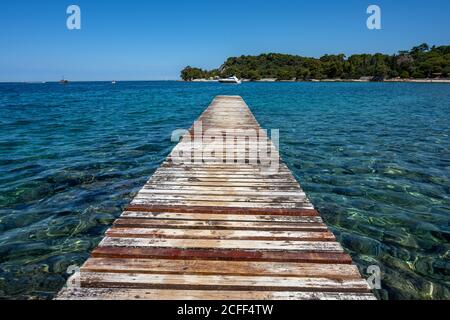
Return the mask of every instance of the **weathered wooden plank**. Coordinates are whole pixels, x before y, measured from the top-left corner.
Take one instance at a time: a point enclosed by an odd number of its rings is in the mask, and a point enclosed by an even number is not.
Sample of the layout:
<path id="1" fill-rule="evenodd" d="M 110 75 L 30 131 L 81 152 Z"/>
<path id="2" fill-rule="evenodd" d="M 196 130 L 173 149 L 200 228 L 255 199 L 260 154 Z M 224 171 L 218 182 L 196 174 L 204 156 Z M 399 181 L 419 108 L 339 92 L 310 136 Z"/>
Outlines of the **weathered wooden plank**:
<path id="1" fill-rule="evenodd" d="M 256 277 L 248 276 L 194 275 L 140 274 L 119 274 L 115 273 L 81 272 L 80 277 L 82 287 L 107 288 L 173 289 L 183 290 L 228 290 L 281 291 L 285 291 L 330 292 L 352 292 L 369 293 L 368 283 L 361 279 L 346 279 L 338 280 L 323 278 L 283 277 L 276 277 L 260 276 Z"/>
<path id="2" fill-rule="evenodd" d="M 296 202 L 288 202 L 284 203 L 272 202 L 249 202 L 241 201 L 243 202 L 222 201 L 194 200 L 179 200 L 175 201 L 172 199 L 154 199 L 136 198 L 132 201 L 132 205 L 144 206 L 149 205 L 165 205 L 169 206 L 174 203 L 178 205 L 196 207 L 196 206 L 211 207 L 225 207 L 260 208 L 273 208 L 273 209 L 277 208 L 296 209 L 294 208 L 303 209 L 313 209 L 313 206 L 308 203 Z"/>
<path id="3" fill-rule="evenodd" d="M 198 260 L 246 261 L 260 261 L 283 262 L 317 263 L 330 264 L 352 264 L 351 258 L 346 253 L 324 252 L 312 252 L 300 251 L 296 252 L 286 251 L 267 251 L 243 250 L 216 248 L 214 250 L 206 249 L 150 248 L 116 247 L 98 247 L 92 252 L 92 257 L 99 258 L 144 259 L 175 259 Z"/>
<path id="4" fill-rule="evenodd" d="M 305 216 L 259 215 L 236 215 L 212 213 L 211 214 L 205 213 L 168 213 L 128 211 L 125 211 L 121 216 L 121 218 L 132 218 L 168 220 L 190 220 L 213 221 L 220 221 L 227 222 L 225 221 L 246 222 L 279 222 L 288 225 L 302 223 L 323 223 L 322 217 L 314 216 L 313 217 Z"/>
<path id="5" fill-rule="evenodd" d="M 178 193 L 174 194 L 170 193 L 155 193 L 150 190 L 142 190 L 135 197 L 136 200 L 160 200 L 179 201 L 177 200 L 186 201 L 206 201 L 210 202 L 214 201 L 227 202 L 249 202 L 255 204 L 260 202 L 265 203 L 277 203 L 282 202 L 283 204 L 292 203 L 303 203 L 308 204 L 306 197 L 302 195 L 288 196 L 281 195 L 279 196 L 255 196 L 233 195 L 220 195 L 216 194 L 208 195 L 193 193 Z"/>
<path id="6" fill-rule="evenodd" d="M 149 185 L 145 185 L 142 191 L 154 191 L 158 193 L 169 192 L 182 193 L 187 192 L 186 194 L 197 192 L 209 194 L 218 194 L 219 192 L 222 194 L 229 194 L 231 193 L 236 194 L 251 195 L 255 196 L 260 195 L 268 195 L 272 194 L 279 195 L 293 194 L 296 193 L 299 195 L 305 196 L 304 192 L 299 189 L 291 188 L 269 187 L 271 186 L 263 187 L 253 187 L 255 186 L 247 187 L 219 186 L 195 186 L 187 184 L 185 185 L 163 184 L 153 184 Z"/>
<path id="7" fill-rule="evenodd" d="M 241 136 L 232 134 L 223 134 L 220 138 L 216 132 L 214 133 L 219 140 L 213 141 L 209 140 L 212 139 L 211 135 L 202 135 L 203 142 L 199 143 L 195 143 L 195 139 L 198 139 L 200 135 L 197 135 L 191 139 L 188 138 L 183 140 L 177 147 L 175 147 L 171 155 L 178 155 L 180 151 L 189 152 L 193 151 L 209 153 L 214 152 L 219 153 L 223 155 L 227 153 L 248 153 L 249 151 L 254 152 L 254 156 L 261 156 L 272 153 L 274 155 L 278 155 L 279 151 L 274 145 L 269 142 L 266 142 L 266 139 L 261 137 L 250 137 L 242 135 Z"/>
<path id="8" fill-rule="evenodd" d="M 270 251 L 297 252 L 295 251 L 310 252 L 344 252 L 341 246 L 338 242 L 306 241 L 279 241 L 245 240 L 222 240 L 200 239 L 180 239 L 140 238 L 114 238 L 106 236 L 100 243 L 98 247 L 121 247 L 144 248 L 167 248 L 190 249 L 217 249 L 215 248 L 238 250 L 255 250 L 260 251 L 265 250 Z"/>
<path id="9" fill-rule="evenodd" d="M 278 190 L 289 189 L 295 189 L 295 185 L 290 183 L 282 182 L 267 183 L 269 182 L 254 182 L 242 181 L 238 182 L 234 181 L 214 180 L 208 181 L 197 181 L 197 179 L 179 179 L 175 180 L 163 179 L 165 180 L 159 179 L 151 182 L 153 183 L 145 186 L 145 188 L 151 187 L 152 185 L 165 186 L 176 186 L 187 187 L 191 186 L 196 187 L 204 187 L 204 186 L 213 188 L 218 187 L 248 187 L 255 188 L 259 187 L 262 189 L 269 190 L 272 188 L 277 188 Z"/>
<path id="10" fill-rule="evenodd" d="M 230 301 L 251 300 L 282 300 L 372 300 L 376 300 L 373 295 L 368 293 L 334 292 L 300 292 L 296 291 L 292 292 L 287 291 L 283 292 L 247 291 L 222 291 L 180 290 L 169 290 L 114 288 L 101 289 L 97 288 L 69 288 L 63 290 L 56 299 L 61 300 L 206 300 Z"/>
<path id="11" fill-rule="evenodd" d="M 276 189 L 281 192 L 287 190 L 302 192 L 302 189 L 296 189 L 292 184 L 284 183 L 274 183 L 270 184 L 266 182 L 259 182 L 237 181 L 233 181 L 229 182 L 220 180 L 200 181 L 196 179 L 189 181 L 187 179 L 183 181 L 177 180 L 168 181 L 170 180 L 156 180 L 149 184 L 145 185 L 144 190 L 151 190 L 151 188 L 166 188 L 177 187 L 182 189 L 189 188 L 190 185 L 194 188 L 204 188 L 206 187 L 212 190 L 216 190 L 216 188 L 226 188 L 230 189 L 239 188 L 251 188 L 255 191 L 259 191 L 266 192 Z M 310 201 L 307 197 L 305 201 Z"/>
<path id="12" fill-rule="evenodd" d="M 218 181 L 227 183 L 230 182 L 238 182 L 242 183 L 244 182 L 253 184 L 254 183 L 264 183 L 271 184 L 275 183 L 288 184 L 294 184 L 294 181 L 290 180 L 287 178 L 283 178 L 251 177 L 253 178 L 247 177 L 238 177 L 240 176 L 232 177 L 216 177 L 212 175 L 210 176 L 183 176 L 175 177 L 177 176 L 157 175 L 153 175 L 152 182 L 160 181 L 164 181 L 168 180 L 174 182 L 180 182 L 184 181 L 191 182 L 205 182 Z"/>
<path id="13" fill-rule="evenodd" d="M 189 169 L 191 170 L 182 171 L 176 170 L 171 173 L 168 171 L 157 171 L 157 175 L 168 175 L 172 176 L 172 173 L 177 173 L 177 175 L 183 177 L 190 174 L 195 175 L 215 176 L 216 177 L 222 175 L 228 178 L 231 176 L 246 177 L 246 176 L 251 177 L 265 177 L 263 178 L 278 177 L 271 174 L 267 174 L 264 172 L 257 172 L 253 170 L 239 171 L 232 172 L 232 170 L 226 169 L 221 169 L 220 172 L 214 172 L 213 170 L 209 170 Z M 293 180 L 293 177 L 285 174 L 286 177 L 292 178 L 290 181 L 293 185 L 298 185 Z"/>
<path id="14" fill-rule="evenodd" d="M 260 208 L 262 207 L 254 208 L 230 207 L 224 207 L 216 206 L 212 207 L 198 206 L 179 206 L 175 205 L 171 206 L 165 205 L 129 205 L 126 209 L 127 211 L 150 212 L 195 213 L 211 213 L 237 215 L 265 215 L 263 214 L 272 215 L 297 216 L 319 216 L 318 212 L 314 209 L 292 208 Z"/>
<path id="15" fill-rule="evenodd" d="M 266 168 L 270 169 L 271 167 L 267 164 L 270 159 L 277 160 L 270 157 L 269 159 L 253 158 L 236 158 L 212 159 L 201 157 L 190 157 L 184 161 L 183 159 L 183 164 L 189 165 L 190 163 L 195 164 L 203 164 L 207 165 L 220 164 L 232 164 L 234 163 L 239 164 L 260 165 L 261 168 Z M 177 162 L 181 161 L 179 157 L 175 158 L 172 158 L 172 156 L 169 156 L 166 161 Z M 267 173 L 267 169 L 263 169 L 266 171 Z"/>
<path id="16" fill-rule="evenodd" d="M 246 149 L 242 147 L 242 151 L 237 147 L 235 150 L 229 149 L 218 150 L 219 147 L 211 147 L 203 146 L 200 148 L 187 147 L 175 149 L 173 153 L 168 156 L 167 161 L 171 162 L 174 164 L 180 164 L 180 160 L 198 160 L 199 162 L 203 159 L 208 159 L 215 158 L 224 160 L 223 164 L 234 164 L 233 160 L 241 159 L 245 158 L 249 160 L 255 160 L 252 164 L 255 165 L 257 164 L 256 160 L 261 160 L 263 164 L 265 161 L 276 160 L 280 159 L 279 153 L 274 149 Z M 210 166 L 216 163 L 221 164 L 220 160 L 216 162 L 210 161 Z M 242 165 L 247 164 L 244 162 L 238 163 Z"/>
<path id="17" fill-rule="evenodd" d="M 218 170 L 240 172 L 238 171 L 251 171 L 256 172 L 259 174 L 264 173 L 260 165 L 242 164 L 235 164 L 237 163 L 229 164 L 223 164 L 207 165 L 203 164 L 201 165 L 191 164 L 175 165 L 174 163 L 165 161 L 158 170 L 170 170 L 168 169 L 179 171 L 199 170 L 200 171 L 216 171 Z M 279 165 L 279 172 L 283 172 L 292 173 L 285 164 L 281 163 Z"/>
<path id="18" fill-rule="evenodd" d="M 156 171 L 161 173 L 168 172 L 189 172 L 212 173 L 218 173 L 216 172 L 225 173 L 232 173 L 236 174 L 241 173 L 245 173 L 247 174 L 252 173 L 258 175 L 264 174 L 264 170 L 260 166 L 242 165 L 235 164 L 225 165 L 204 165 L 200 166 L 190 165 L 176 166 L 171 163 L 167 163 L 161 167 Z M 279 168 L 278 173 L 288 174 L 292 175 L 288 168 L 280 165 Z"/>
<path id="19" fill-rule="evenodd" d="M 150 189 L 144 188 L 137 194 L 148 195 L 191 195 L 231 197 L 237 195 L 245 197 L 257 197 L 272 198 L 287 197 L 297 199 L 306 200 L 306 195 L 302 192 L 288 192 L 280 191 L 266 192 L 244 191 L 242 190 L 237 192 L 232 189 L 224 190 L 215 190 L 210 188 L 204 189 L 184 189 L 180 190 L 172 189 L 162 189 L 161 187 L 157 189 L 155 188 Z"/>
<path id="20" fill-rule="evenodd" d="M 136 238 L 153 238 L 176 239 L 201 239 L 224 240 L 256 240 L 279 241 L 334 241 L 335 239 L 331 233 L 327 232 L 318 232 L 280 231 L 226 230 L 171 229 L 153 228 L 122 228 L 117 227 L 109 229 L 106 236 L 113 237 Z"/>
<path id="21" fill-rule="evenodd" d="M 288 192 L 284 191 L 274 191 L 270 192 L 258 191 L 247 191 L 233 192 L 233 189 L 229 189 L 228 193 L 224 192 L 224 190 L 215 191 L 213 188 L 209 188 L 201 190 L 191 190 L 187 189 L 177 190 L 169 190 L 161 188 L 155 188 L 160 186 L 155 184 L 154 188 L 144 188 L 137 194 L 142 194 L 143 196 L 150 195 L 166 195 L 183 197 L 194 196 L 206 197 L 210 196 L 219 197 L 224 197 L 223 199 L 229 199 L 233 201 L 237 201 L 234 199 L 245 199 L 247 200 L 263 198 L 273 199 L 284 198 L 309 202 L 305 194 L 301 191 Z"/>
<path id="22" fill-rule="evenodd" d="M 145 219 L 121 218 L 115 221 L 114 226 L 125 228 L 167 228 L 190 229 L 202 229 L 225 230 L 245 230 L 268 231 L 278 231 L 282 230 L 287 231 L 297 231 L 322 232 L 327 230 L 327 227 L 321 223 L 310 222 L 293 224 L 291 223 L 269 222 L 259 222 L 253 221 L 249 222 L 239 221 L 227 221 L 203 220 L 197 221 L 181 220 Z"/>

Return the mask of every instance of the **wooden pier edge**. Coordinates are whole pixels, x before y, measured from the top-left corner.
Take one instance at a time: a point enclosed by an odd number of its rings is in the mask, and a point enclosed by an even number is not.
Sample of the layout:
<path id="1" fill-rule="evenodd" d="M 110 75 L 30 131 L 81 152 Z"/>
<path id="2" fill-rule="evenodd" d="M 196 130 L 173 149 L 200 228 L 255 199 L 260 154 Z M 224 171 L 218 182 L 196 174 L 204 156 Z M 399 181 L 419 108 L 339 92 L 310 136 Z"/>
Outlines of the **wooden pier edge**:
<path id="1" fill-rule="evenodd" d="M 292 174 L 280 158 L 273 143 L 261 128 L 243 99 L 238 96 L 218 96 L 214 100 L 109 230 L 87 261 L 55 298 L 61 300 L 375 300 L 374 296 L 351 259 L 328 229 Z M 273 172 L 267 169 L 277 161 L 277 170 Z M 270 155 L 271 162 L 267 163 L 266 155 Z"/>

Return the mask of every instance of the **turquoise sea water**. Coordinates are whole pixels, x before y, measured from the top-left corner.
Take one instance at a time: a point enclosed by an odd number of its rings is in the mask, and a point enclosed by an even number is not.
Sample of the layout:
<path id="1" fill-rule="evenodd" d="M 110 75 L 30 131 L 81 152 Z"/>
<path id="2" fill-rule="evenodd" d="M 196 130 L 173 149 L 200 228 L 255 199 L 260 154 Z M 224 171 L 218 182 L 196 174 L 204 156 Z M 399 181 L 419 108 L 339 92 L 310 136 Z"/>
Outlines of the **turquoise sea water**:
<path id="1" fill-rule="evenodd" d="M 280 129 L 282 156 L 328 224 L 363 272 L 370 265 L 380 265 L 383 274 L 382 289 L 375 292 L 382 299 L 426 298 L 450 298 L 450 85 L 441 84 L 311 83 L 248 83 L 237 87 L 209 83 L 146 82 L 123 82 L 114 86 L 109 83 L 72 83 L 66 86 L 55 84 L 0 84 L 0 298 L 51 298 L 65 283 L 67 266 L 75 264 L 81 265 L 101 239 L 104 232 L 150 176 L 174 146 L 170 141 L 172 131 L 179 128 L 188 128 L 217 94 L 237 94 L 244 98 L 263 127 L 267 129 Z"/>

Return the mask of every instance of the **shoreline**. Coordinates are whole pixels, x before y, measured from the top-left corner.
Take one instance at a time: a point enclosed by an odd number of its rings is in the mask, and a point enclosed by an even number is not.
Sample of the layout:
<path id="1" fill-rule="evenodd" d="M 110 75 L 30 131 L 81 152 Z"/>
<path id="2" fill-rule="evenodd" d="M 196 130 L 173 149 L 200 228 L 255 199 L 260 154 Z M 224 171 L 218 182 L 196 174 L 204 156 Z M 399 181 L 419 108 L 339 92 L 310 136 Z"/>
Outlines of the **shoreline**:
<path id="1" fill-rule="evenodd" d="M 293 83 L 324 82 L 337 83 L 341 82 L 346 83 L 368 83 L 372 82 L 389 83 L 450 83 L 450 79 L 388 79 L 381 81 L 374 81 L 363 79 L 326 79 L 318 80 L 320 79 L 302 80 L 288 80 L 266 79 L 254 80 L 242 79 L 242 82 L 275 83 L 273 82 L 282 83 Z M 213 83 L 219 83 L 218 80 L 201 79 L 197 79 L 189 81 L 172 79 L 174 80 L 121 80 L 116 82 L 170 82 Z M 56 81 L 22 81 L 18 82 L 0 81 L 0 84 L 52 84 L 59 83 Z M 86 80 L 75 80 L 70 83 L 90 83 L 97 82 L 95 83 L 111 82 L 106 80 L 92 80 L 94 81 Z"/>
<path id="2" fill-rule="evenodd" d="M 276 82 L 281 83 L 285 82 L 289 83 L 302 82 L 326 82 L 324 83 L 330 82 L 334 83 L 339 82 L 344 82 L 366 83 L 375 82 L 384 83 L 382 82 L 391 83 L 450 83 L 450 79 L 388 79 L 380 81 L 373 81 L 366 79 L 326 79 L 318 80 L 320 79 L 302 80 L 288 80 L 266 79 L 254 80 L 242 79 L 242 82 L 261 82 L 266 83 L 264 82 L 271 83 Z M 218 80 L 200 79 L 193 79 L 195 80 L 188 81 L 180 80 L 180 82 L 218 83 Z"/>

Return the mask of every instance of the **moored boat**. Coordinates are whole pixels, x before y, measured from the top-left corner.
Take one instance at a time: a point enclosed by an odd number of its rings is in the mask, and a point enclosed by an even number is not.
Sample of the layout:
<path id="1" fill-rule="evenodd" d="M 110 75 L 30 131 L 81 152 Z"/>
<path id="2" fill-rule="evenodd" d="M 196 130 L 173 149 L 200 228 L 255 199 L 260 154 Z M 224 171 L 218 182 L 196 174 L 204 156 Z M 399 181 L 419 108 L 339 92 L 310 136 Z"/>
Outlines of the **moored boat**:
<path id="1" fill-rule="evenodd" d="M 66 77 L 64 77 L 58 82 L 61 84 L 67 84 L 70 82 L 64 78 Z"/>
<path id="2" fill-rule="evenodd" d="M 220 83 L 225 83 L 236 84 L 240 84 L 243 82 L 236 77 L 237 76 L 232 76 L 232 77 L 220 79 L 219 80 Z"/>

